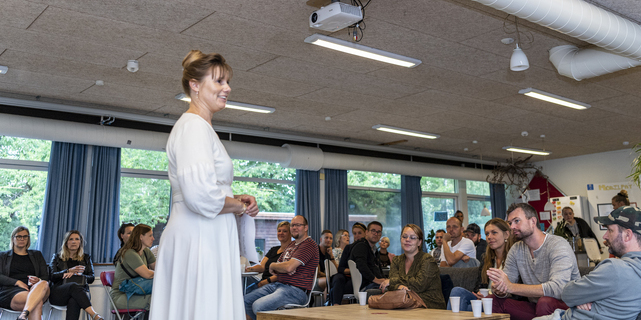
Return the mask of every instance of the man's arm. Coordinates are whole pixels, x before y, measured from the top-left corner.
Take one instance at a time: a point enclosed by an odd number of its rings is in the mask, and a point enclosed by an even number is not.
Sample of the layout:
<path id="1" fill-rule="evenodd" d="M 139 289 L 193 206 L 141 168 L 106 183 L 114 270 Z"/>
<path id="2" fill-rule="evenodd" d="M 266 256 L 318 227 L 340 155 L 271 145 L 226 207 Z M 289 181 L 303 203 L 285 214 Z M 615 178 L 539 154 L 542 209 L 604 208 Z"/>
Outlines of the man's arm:
<path id="1" fill-rule="evenodd" d="M 286 273 L 290 274 L 294 272 L 302 263 L 302 262 L 296 259 L 292 258 L 290 260 L 282 262 L 275 262 L 271 264 L 270 265 L 269 269 L 271 274 L 277 274 Z"/>
<path id="2" fill-rule="evenodd" d="M 611 296 L 613 292 L 617 290 L 617 285 L 622 281 L 626 281 L 619 278 L 620 274 L 616 269 L 611 259 L 606 259 L 600 263 L 597 267 L 588 274 L 581 278 L 567 283 L 562 292 L 562 300 L 570 307 L 577 306 L 596 301 L 602 300 Z"/>
<path id="3" fill-rule="evenodd" d="M 442 253 L 441 253 L 445 258 L 445 262 L 447 262 L 447 265 L 452 266 L 461 260 L 465 254 L 464 252 L 460 250 L 456 250 L 455 252 L 452 252 L 450 247 L 448 243 L 444 241 L 442 247 Z M 475 249 L 472 244 L 472 249 L 476 250 Z M 443 266 L 443 264 L 440 265 Z"/>

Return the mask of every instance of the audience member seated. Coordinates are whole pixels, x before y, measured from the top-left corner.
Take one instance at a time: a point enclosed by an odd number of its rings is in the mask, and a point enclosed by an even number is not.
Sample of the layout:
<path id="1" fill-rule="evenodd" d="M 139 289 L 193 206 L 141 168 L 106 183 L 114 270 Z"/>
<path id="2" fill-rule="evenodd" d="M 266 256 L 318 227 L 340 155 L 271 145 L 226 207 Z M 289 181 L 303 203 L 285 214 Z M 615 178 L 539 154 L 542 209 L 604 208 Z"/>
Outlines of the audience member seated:
<path id="1" fill-rule="evenodd" d="M 324 263 L 326 259 L 327 259 L 337 267 L 338 263 L 333 255 L 332 246 L 333 240 L 333 236 L 330 230 L 323 230 L 321 236 L 319 244 L 319 268 L 317 284 L 318 284 L 318 291 L 324 291 L 327 287 L 326 272 Z"/>
<path id="2" fill-rule="evenodd" d="M 379 288 L 380 284 L 385 280 L 380 264 L 376 257 L 376 245 L 380 239 L 383 227 L 381 223 L 377 221 L 373 221 L 368 224 L 365 238 L 359 240 L 354 243 L 350 255 L 350 260 L 354 261 L 359 272 L 360 272 L 362 279 L 360 290 L 364 291 L 368 289 L 372 289 Z"/>
<path id="3" fill-rule="evenodd" d="M 144 224 L 138 224 L 134 228 L 128 240 L 116 255 L 116 264 L 114 280 L 111 292 L 111 296 L 115 304 L 118 309 L 148 309 L 151 297 L 151 294 L 147 295 L 134 295 L 128 300 L 126 294 L 119 290 L 120 285 L 124 280 L 134 278 L 139 276 L 148 279 L 154 278 L 154 273 L 156 258 L 149 249 L 153 244 L 154 239 L 152 228 Z"/>
<path id="4" fill-rule="evenodd" d="M 509 313 L 513 320 L 531 319 L 536 316 L 551 315 L 555 309 L 567 309 L 568 307 L 561 299 L 561 294 L 565 285 L 570 281 L 579 279 L 580 276 L 574 252 L 567 241 L 561 237 L 542 232 L 539 228 L 537 211 L 530 205 L 526 203 L 514 203 L 508 209 L 508 222 L 515 238 L 518 242 L 508 252 L 503 270 L 496 268 L 490 268 L 487 272 L 488 278 L 492 281 L 493 301 L 493 312 L 500 313 Z M 509 293 L 527 297 L 529 301 L 519 301 L 512 299 L 505 299 Z M 523 284 L 517 283 L 520 279 Z"/>
<path id="5" fill-rule="evenodd" d="M 30 234 L 28 229 L 22 225 L 13 230 L 10 241 L 10 250 L 0 253 L 0 307 L 7 309 L 18 311 L 23 310 L 18 319 L 21 320 L 40 320 L 42 315 L 42 307 L 48 297 L 50 292 L 48 282 L 49 277 L 47 265 L 41 252 L 36 250 L 27 250 L 30 246 Z"/>
<path id="6" fill-rule="evenodd" d="M 479 293 L 479 288 L 491 288 L 492 283 L 487 274 L 488 268 L 496 268 L 502 270 L 505 264 L 505 259 L 514 242 L 511 232 L 510 226 L 503 220 L 499 218 L 495 218 L 488 221 L 485 225 L 485 231 L 488 244 L 487 250 L 482 256 L 481 260 L 482 264 L 479 268 L 478 281 L 473 293 L 461 287 L 454 287 L 449 296 L 460 297 L 460 311 L 472 311 L 471 300 L 476 300 L 484 297 Z M 451 306 L 448 300 L 446 309 L 451 310 Z"/>
<path id="7" fill-rule="evenodd" d="M 261 263 L 247 268 L 246 271 L 251 272 L 258 272 L 263 274 L 260 281 L 249 286 L 245 292 L 248 293 L 269 283 L 275 282 L 277 278 L 277 275 L 272 275 L 269 271 L 269 266 L 278 260 L 285 249 L 292 241 L 290 230 L 290 223 L 287 221 L 283 221 L 278 224 L 277 229 L 277 237 L 281 244 L 280 246 L 275 246 L 270 249 L 262 260 Z"/>
<path id="8" fill-rule="evenodd" d="M 564 288 L 562 294 L 563 301 L 571 308 L 567 309 L 557 309 L 553 315 L 541 317 L 536 319 L 560 319 L 564 320 L 583 319 L 636 319 L 641 311 L 641 290 L 641 238 L 641 210 L 628 206 L 622 206 L 612 212 L 606 217 L 595 217 L 594 222 L 607 226 L 607 230 L 603 237 L 610 242 L 609 252 L 620 259 L 607 259 L 598 264 L 593 271 L 581 278 L 570 282 Z"/>
<path id="9" fill-rule="evenodd" d="M 473 223 L 468 225 L 465 232 L 465 236 L 473 242 L 475 246 L 476 250 L 476 258 L 479 258 L 486 252 L 487 244 L 486 240 L 482 239 L 480 227 L 475 223 Z"/>
<path id="10" fill-rule="evenodd" d="M 350 258 L 351 251 L 356 241 L 360 240 L 365 236 L 366 228 L 364 224 L 356 222 L 352 228 L 352 232 L 354 239 L 354 243 L 347 245 L 344 249 L 337 270 L 338 273 L 331 278 L 332 283 L 331 286 L 330 299 L 331 303 L 339 305 L 342 303 L 343 295 L 346 293 L 353 293 L 350 271 L 348 267 L 348 262 Z"/>
<path id="11" fill-rule="evenodd" d="M 416 292 L 421 298 L 428 308 L 433 309 L 445 309 L 445 303 L 441 286 L 439 267 L 435 259 L 429 254 L 422 251 L 424 238 L 422 230 L 417 225 L 411 224 L 407 224 L 403 229 L 401 237 L 401 242 L 403 254 L 394 258 L 390 271 L 390 278 L 381 283 L 380 288 L 384 293 L 386 289 L 391 291 L 398 290 L 410 290 Z"/>
<path id="12" fill-rule="evenodd" d="M 574 217 L 574 213 L 571 207 L 567 206 L 562 209 L 563 224 L 563 228 L 560 230 L 559 234 L 555 233 L 556 235 L 561 236 L 571 241 L 573 237 L 586 238 L 591 238 L 595 239 L 601 252 L 604 252 L 599 241 L 589 225 L 586 221 L 578 217 Z"/>
<path id="13" fill-rule="evenodd" d="M 288 245 L 277 262 L 272 263 L 269 268 L 270 273 L 277 276 L 277 281 L 263 286 L 246 295 L 244 300 L 247 319 L 256 319 L 256 314 L 265 311 L 271 311 L 287 304 L 296 304 L 303 305 L 307 303 L 308 295 L 314 285 L 314 276 L 319 260 L 317 243 L 308 236 L 309 225 L 307 221 L 303 216 L 297 215 L 291 221 L 290 228 L 292 236 L 295 240 Z"/>
<path id="14" fill-rule="evenodd" d="M 346 246 L 350 244 L 350 238 L 349 233 L 348 231 L 343 229 L 339 229 L 334 239 L 334 243 L 333 254 L 336 260 L 336 261 L 340 261 L 343 251 Z"/>
<path id="15" fill-rule="evenodd" d="M 440 259 L 442 251 L 443 237 L 443 236 L 446 232 L 446 231 L 442 229 L 438 229 L 435 233 L 434 239 L 436 246 L 430 253 L 439 264 L 440 264 Z"/>
<path id="16" fill-rule="evenodd" d="M 446 225 L 447 233 L 443 235 L 443 242 L 440 263 L 441 267 L 466 267 L 479 266 L 477 265 L 467 265 L 466 263 L 472 259 L 476 259 L 476 249 L 473 242 L 469 239 L 463 236 L 462 221 L 455 217 L 453 217 L 447 220 Z"/>
<path id="17" fill-rule="evenodd" d="M 464 221 L 464 215 L 462 211 L 461 210 L 457 210 L 455 213 L 454 217 L 458 219 L 461 223 L 462 225 Z"/>
<path id="18" fill-rule="evenodd" d="M 120 248 L 122 248 L 128 240 L 135 226 L 134 224 L 130 223 L 123 223 L 118 230 L 117 234 L 118 238 L 120 241 Z M 117 253 L 113 261 L 114 265 L 116 265 L 116 259 Z"/>
<path id="19" fill-rule="evenodd" d="M 396 256 L 392 253 L 387 251 L 390 245 L 390 241 L 388 237 L 382 237 L 379 244 L 380 248 L 379 249 L 376 253 L 377 260 L 381 262 L 381 267 L 390 267 L 392 259 Z"/>
<path id="20" fill-rule="evenodd" d="M 77 230 L 73 230 L 66 233 L 64 239 L 60 252 L 53 255 L 50 265 L 51 275 L 51 288 L 50 303 L 54 305 L 67 307 L 66 316 L 66 320 L 79 320 L 81 308 L 85 310 L 92 320 L 104 319 L 94 310 L 89 299 L 89 285 L 95 280 L 92 261 L 89 254 L 84 253 L 84 238 Z"/>

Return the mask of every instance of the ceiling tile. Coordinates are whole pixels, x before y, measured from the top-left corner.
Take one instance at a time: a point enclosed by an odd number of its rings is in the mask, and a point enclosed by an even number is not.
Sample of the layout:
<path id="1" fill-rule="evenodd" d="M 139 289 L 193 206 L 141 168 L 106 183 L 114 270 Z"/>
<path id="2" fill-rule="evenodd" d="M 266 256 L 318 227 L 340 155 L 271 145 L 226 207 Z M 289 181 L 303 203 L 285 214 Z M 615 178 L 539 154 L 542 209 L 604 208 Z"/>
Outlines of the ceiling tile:
<path id="1" fill-rule="evenodd" d="M 3 0 L 0 4 L 0 25 L 8 26 L 21 29 L 26 29 L 43 11 L 48 6 L 41 4 L 35 3 L 23 0 Z"/>

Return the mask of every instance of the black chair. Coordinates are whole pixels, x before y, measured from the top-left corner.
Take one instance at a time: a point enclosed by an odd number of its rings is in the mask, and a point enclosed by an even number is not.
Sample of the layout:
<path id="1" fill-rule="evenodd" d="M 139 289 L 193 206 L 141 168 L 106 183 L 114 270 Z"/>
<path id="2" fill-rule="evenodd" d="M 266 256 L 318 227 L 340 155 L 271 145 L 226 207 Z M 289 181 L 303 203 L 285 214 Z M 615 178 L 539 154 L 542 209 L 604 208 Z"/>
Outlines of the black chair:
<path id="1" fill-rule="evenodd" d="M 441 274 L 440 276 L 443 296 L 446 304 L 449 300 L 449 297 L 452 290 L 454 286 L 452 281 L 450 275 L 446 274 Z"/>

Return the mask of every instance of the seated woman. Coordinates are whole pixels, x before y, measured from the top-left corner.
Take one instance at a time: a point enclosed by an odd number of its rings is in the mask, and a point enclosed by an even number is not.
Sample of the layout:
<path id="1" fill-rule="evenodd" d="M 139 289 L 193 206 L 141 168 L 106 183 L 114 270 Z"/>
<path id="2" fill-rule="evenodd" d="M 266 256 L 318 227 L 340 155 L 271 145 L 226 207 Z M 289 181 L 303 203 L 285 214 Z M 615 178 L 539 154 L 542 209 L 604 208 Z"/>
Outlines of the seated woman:
<path id="1" fill-rule="evenodd" d="M 60 306 L 67 306 L 66 316 L 66 320 L 78 320 L 80 315 L 80 310 L 84 309 L 92 320 L 105 319 L 94 310 L 88 297 L 89 285 L 95 281 L 92 261 L 90 255 L 84 253 L 84 238 L 77 230 L 73 230 L 66 233 L 64 239 L 60 252 L 53 255 L 50 267 L 52 272 L 51 277 L 51 287 L 50 304 Z"/>
<path id="2" fill-rule="evenodd" d="M 381 263 L 381 267 L 389 267 L 391 264 L 391 262 L 395 256 L 394 254 L 387 251 L 390 245 L 390 241 L 388 237 L 383 237 L 380 241 L 380 247 L 378 251 L 376 252 L 376 256 L 380 262 Z"/>
<path id="3" fill-rule="evenodd" d="M 488 278 L 487 273 L 487 269 L 492 268 L 503 269 L 508 252 L 514 243 L 510 227 L 507 222 L 499 218 L 495 218 L 488 221 L 485 225 L 485 231 L 488 245 L 486 251 L 481 258 L 482 264 L 479 268 L 478 278 L 475 292 L 471 292 L 461 287 L 456 287 L 452 289 L 450 297 L 460 296 L 460 311 L 472 311 L 471 300 L 476 300 L 484 297 L 479 292 L 479 288 L 491 288 L 491 282 Z M 448 301 L 447 309 L 451 311 L 451 306 Z"/>
<path id="4" fill-rule="evenodd" d="M 149 309 L 151 294 L 147 295 L 133 295 L 128 301 L 126 293 L 119 290 L 120 285 L 124 280 L 139 276 L 148 279 L 153 279 L 156 259 L 152 252 L 148 249 L 153 245 L 154 240 L 152 228 L 144 224 L 138 224 L 134 228 L 128 240 L 125 244 L 118 252 L 115 259 L 116 265 L 114 280 L 111 292 L 110 294 L 117 308 L 122 309 Z"/>
<path id="5" fill-rule="evenodd" d="M 269 283 L 276 281 L 277 276 L 270 273 L 269 268 L 270 264 L 277 261 L 286 247 L 291 243 L 292 239 L 290 231 L 290 223 L 287 221 L 283 221 L 278 224 L 277 229 L 277 237 L 281 244 L 280 246 L 275 246 L 270 249 L 262 260 L 261 263 L 247 268 L 246 271 L 251 272 L 262 272 L 262 276 L 260 282 L 255 283 L 247 287 L 246 294 Z"/>
<path id="6" fill-rule="evenodd" d="M 120 247 L 121 249 L 128 240 L 135 226 L 134 224 L 130 223 L 123 223 L 118 230 L 117 234 L 118 238 L 120 241 Z M 116 261 L 117 253 L 113 261 L 114 265 L 116 265 Z"/>
<path id="7" fill-rule="evenodd" d="M 49 288 L 48 281 L 49 277 L 47 265 L 41 252 L 36 250 L 27 250 L 30 246 L 30 234 L 28 229 L 22 225 L 13 230 L 11 235 L 10 250 L 0 253 L 0 307 L 18 311 L 23 310 L 18 319 L 21 320 L 40 320 L 42 315 L 42 307 L 49 295 Z"/>
<path id="8" fill-rule="evenodd" d="M 395 257 L 392 261 L 390 272 L 390 278 L 386 280 L 379 287 L 384 293 L 386 289 L 391 290 L 411 290 L 417 293 L 429 309 L 445 309 L 445 303 L 441 288 L 440 273 L 436 260 L 429 254 L 422 251 L 424 236 L 422 230 L 416 225 L 412 224 L 408 224 L 404 226 L 401 237 L 401 244 L 404 253 Z"/>
<path id="9" fill-rule="evenodd" d="M 338 260 L 339 262 L 342 256 L 343 250 L 346 246 L 350 244 L 350 236 L 348 231 L 344 229 L 339 229 L 334 239 L 334 247 L 332 250 L 333 255 L 337 262 Z"/>

